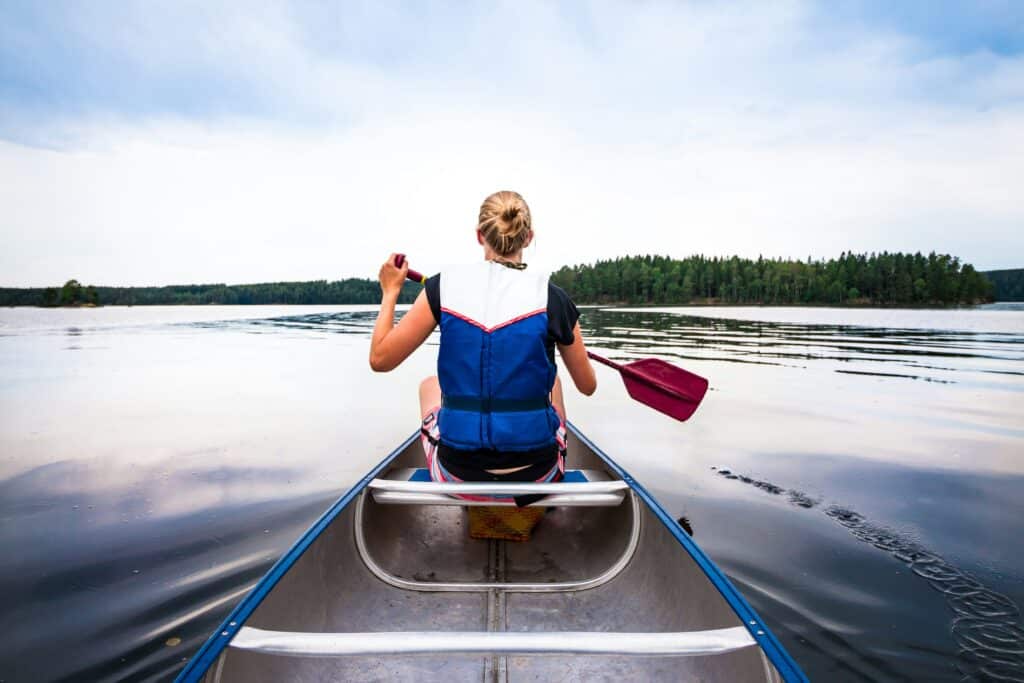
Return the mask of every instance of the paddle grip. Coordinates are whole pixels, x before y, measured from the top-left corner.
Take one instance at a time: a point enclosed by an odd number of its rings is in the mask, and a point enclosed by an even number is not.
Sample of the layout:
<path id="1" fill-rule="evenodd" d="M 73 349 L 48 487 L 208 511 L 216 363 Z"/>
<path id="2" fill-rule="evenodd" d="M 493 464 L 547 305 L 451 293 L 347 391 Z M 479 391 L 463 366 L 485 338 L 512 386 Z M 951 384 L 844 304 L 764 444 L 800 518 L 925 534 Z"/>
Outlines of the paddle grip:
<path id="1" fill-rule="evenodd" d="M 410 268 L 407 272 L 407 279 L 420 284 L 425 284 L 426 276 Z M 396 267 L 401 268 L 405 260 L 405 254 L 396 254 L 394 264 Z"/>

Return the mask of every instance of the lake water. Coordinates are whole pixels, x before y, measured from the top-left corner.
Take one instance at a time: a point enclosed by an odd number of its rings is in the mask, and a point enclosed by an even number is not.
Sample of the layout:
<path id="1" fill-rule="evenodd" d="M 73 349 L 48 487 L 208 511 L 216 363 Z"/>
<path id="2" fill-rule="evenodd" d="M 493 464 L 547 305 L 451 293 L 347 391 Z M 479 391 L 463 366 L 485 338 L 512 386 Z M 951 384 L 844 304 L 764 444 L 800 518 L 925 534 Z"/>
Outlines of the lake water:
<path id="1" fill-rule="evenodd" d="M 671 513 L 689 519 L 695 539 L 730 576 L 813 680 L 1024 680 L 1024 330 L 1024 305 L 956 310 L 860 310 L 813 308 L 584 309 L 582 323 L 591 347 L 619 359 L 657 355 L 710 378 L 711 391 L 693 420 L 679 424 L 630 401 L 614 372 L 599 367 L 599 392 L 591 399 L 567 392 L 569 418 L 648 487 Z M 374 307 L 155 307 L 0 311 L 0 633 L 0 681 L 171 679 L 238 600 L 322 510 L 417 426 L 416 385 L 436 361 L 436 338 L 392 374 L 374 375 L 366 364 Z"/>

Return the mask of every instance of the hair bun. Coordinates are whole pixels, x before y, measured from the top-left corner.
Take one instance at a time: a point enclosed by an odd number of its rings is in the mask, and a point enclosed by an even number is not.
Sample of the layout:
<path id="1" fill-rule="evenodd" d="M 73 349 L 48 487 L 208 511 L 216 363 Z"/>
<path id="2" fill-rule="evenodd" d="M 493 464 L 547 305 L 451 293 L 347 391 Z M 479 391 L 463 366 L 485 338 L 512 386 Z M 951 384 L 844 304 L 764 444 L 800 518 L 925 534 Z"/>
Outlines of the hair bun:
<path id="1" fill-rule="evenodd" d="M 522 249 L 530 239 L 531 223 L 530 210 L 520 194 L 510 191 L 499 191 L 487 197 L 480 208 L 478 227 L 487 242 L 499 255 L 508 256 Z"/>

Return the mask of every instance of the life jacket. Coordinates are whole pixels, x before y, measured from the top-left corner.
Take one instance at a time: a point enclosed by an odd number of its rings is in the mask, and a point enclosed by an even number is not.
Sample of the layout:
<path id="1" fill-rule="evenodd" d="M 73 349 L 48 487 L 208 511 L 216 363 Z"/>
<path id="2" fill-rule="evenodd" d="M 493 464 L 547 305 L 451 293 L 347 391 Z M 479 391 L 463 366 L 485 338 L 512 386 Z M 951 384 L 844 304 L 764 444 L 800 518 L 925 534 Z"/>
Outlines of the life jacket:
<path id="1" fill-rule="evenodd" d="M 509 452 L 534 450 L 553 444 L 560 420 L 549 399 L 557 371 L 546 349 L 548 330 L 548 277 L 509 268 L 493 262 L 482 262 L 442 272 L 440 276 L 441 336 L 438 364 L 438 376 L 443 398 L 438 418 L 441 443 L 458 450 L 490 449 Z"/>

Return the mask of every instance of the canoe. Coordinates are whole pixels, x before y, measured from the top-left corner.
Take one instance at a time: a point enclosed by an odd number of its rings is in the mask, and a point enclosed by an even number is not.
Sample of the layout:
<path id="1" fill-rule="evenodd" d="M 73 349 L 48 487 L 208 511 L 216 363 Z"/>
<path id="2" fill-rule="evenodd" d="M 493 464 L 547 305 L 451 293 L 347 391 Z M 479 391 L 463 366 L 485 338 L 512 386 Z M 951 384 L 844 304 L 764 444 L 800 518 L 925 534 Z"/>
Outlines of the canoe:
<path id="1" fill-rule="evenodd" d="M 177 677 L 182 682 L 373 680 L 601 680 L 806 681 L 804 674 L 732 584 L 644 487 L 570 424 L 566 482 L 554 484 L 435 483 L 426 478 L 418 435 L 414 433 L 326 511 L 228 616 Z M 450 497 L 450 493 L 506 495 L 549 494 L 536 504 L 548 510 L 527 542 L 470 539 L 467 528 L 467 501 Z"/>

